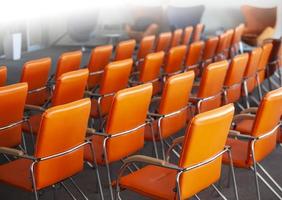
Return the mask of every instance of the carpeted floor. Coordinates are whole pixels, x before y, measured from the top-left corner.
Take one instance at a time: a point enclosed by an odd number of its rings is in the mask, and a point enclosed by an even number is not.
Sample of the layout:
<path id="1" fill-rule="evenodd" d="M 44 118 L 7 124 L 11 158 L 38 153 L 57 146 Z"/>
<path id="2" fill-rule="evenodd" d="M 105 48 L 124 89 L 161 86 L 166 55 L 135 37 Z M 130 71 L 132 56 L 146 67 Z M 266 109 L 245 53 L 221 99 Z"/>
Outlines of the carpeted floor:
<path id="1" fill-rule="evenodd" d="M 48 56 L 52 58 L 52 73 L 54 73 L 57 59 L 62 52 L 78 49 L 75 47 L 56 47 L 51 48 L 24 54 L 21 60 L 17 61 L 7 60 L 0 60 L 0 65 L 6 65 L 8 68 L 8 83 L 10 84 L 18 82 L 20 78 L 22 64 L 29 60 Z M 249 170 L 243 169 L 237 169 L 235 170 L 240 199 L 245 200 L 251 200 L 256 199 L 253 173 Z M 96 184 L 96 177 L 94 171 L 87 166 L 85 166 L 85 170 L 76 176 L 75 179 L 81 187 L 84 192 L 88 195 L 89 199 L 99 199 L 99 195 L 95 192 L 97 191 Z M 282 175 L 281 171 L 282 165 L 282 147 L 279 146 L 269 157 L 262 162 L 266 169 L 268 169 L 278 182 L 282 185 Z M 33 194 L 4 184 L 0 184 L 0 200 L 26 200 L 33 199 Z M 62 188 L 58 187 L 56 191 L 50 188 L 43 191 L 40 199 L 45 200 L 52 199 L 54 198 L 60 200 L 67 199 L 71 199 Z M 235 199 L 233 194 L 232 183 L 229 189 L 226 185 L 228 170 L 228 166 L 223 166 L 222 175 L 222 193 L 226 195 L 230 199 Z M 262 200 L 269 200 L 276 199 L 276 198 L 260 181 Z M 200 193 L 199 197 L 203 199 L 220 199 L 220 197 L 216 196 L 212 188 L 210 188 Z M 123 199 L 148 199 L 128 191 L 123 191 L 121 195 Z M 151 144 L 146 144 L 144 148 L 140 153 L 148 155 L 152 155 L 152 148 Z M 122 163 L 117 163 L 112 165 L 111 168 L 112 174 L 115 175 Z M 99 168 L 104 183 L 106 183 L 106 171 L 104 166 Z M 82 65 L 84 65 L 88 62 L 89 52 L 85 52 L 84 55 Z M 104 186 L 105 199 L 109 199 L 108 190 Z M 1 156 L 0 162 L 4 164 L 4 160 Z M 176 158 L 173 159 L 175 162 Z M 76 191 L 72 188 L 73 191 Z"/>

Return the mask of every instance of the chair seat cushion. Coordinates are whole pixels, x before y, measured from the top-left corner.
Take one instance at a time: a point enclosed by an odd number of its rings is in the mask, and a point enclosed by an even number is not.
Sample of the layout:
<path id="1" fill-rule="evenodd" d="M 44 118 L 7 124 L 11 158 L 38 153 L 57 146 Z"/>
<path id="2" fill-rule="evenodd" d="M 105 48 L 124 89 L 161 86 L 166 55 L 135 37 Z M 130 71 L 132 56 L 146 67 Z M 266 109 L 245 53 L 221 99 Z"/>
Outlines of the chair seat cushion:
<path id="1" fill-rule="evenodd" d="M 237 123 L 236 126 L 236 130 L 242 133 L 250 135 L 250 134 L 252 131 L 253 126 L 254 122 L 254 120 L 250 119 L 246 120 L 243 120 Z"/>
<path id="2" fill-rule="evenodd" d="M 174 190 L 176 186 L 176 170 L 168 169 L 156 166 L 149 165 L 131 174 L 125 176 L 120 179 L 120 184 L 121 188 L 126 188 L 148 197 L 155 199 L 174 199 L 176 194 Z"/>

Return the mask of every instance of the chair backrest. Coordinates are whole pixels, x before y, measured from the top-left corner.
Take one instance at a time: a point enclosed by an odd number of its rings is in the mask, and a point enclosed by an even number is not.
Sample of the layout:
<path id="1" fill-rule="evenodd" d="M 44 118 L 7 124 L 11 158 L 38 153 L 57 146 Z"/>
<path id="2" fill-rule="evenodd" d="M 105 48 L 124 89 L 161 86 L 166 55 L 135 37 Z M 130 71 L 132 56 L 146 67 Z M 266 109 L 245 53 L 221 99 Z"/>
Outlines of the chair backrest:
<path id="1" fill-rule="evenodd" d="M 179 161 L 179 166 L 185 168 L 189 167 L 207 160 L 212 158 L 219 153 L 223 151 L 227 138 L 234 113 L 234 106 L 231 104 L 224 106 L 198 115 L 193 118 L 189 126 L 186 130 L 184 141 L 182 145 L 182 149 Z M 222 156 L 219 157 L 207 164 L 193 170 L 185 172 L 181 175 L 180 179 L 180 183 L 181 199 L 187 199 L 216 182 L 220 178 L 222 161 Z"/>
<path id="2" fill-rule="evenodd" d="M 162 119 L 161 124 L 161 133 L 163 138 L 166 138 L 171 135 L 176 133 L 180 130 L 185 127 L 187 119 L 187 109 L 184 108 L 188 105 L 189 98 L 192 88 L 195 75 L 193 71 L 186 72 L 169 77 L 165 83 L 161 99 L 158 110 L 157 110 L 159 114 L 166 115 L 175 112 L 180 111 L 180 112 L 172 116 Z M 174 100 L 177 99 L 177 101 Z"/>
<path id="3" fill-rule="evenodd" d="M 90 112 L 90 99 L 83 99 L 78 101 L 50 108 L 43 113 L 37 138 L 34 156 L 38 158 L 46 157 L 60 153 L 62 153 L 72 149 L 84 143 L 89 114 Z M 37 189 L 40 189 L 52 185 L 61 181 L 74 175 L 83 169 L 84 159 L 83 161 L 84 148 L 82 147 L 59 157 L 39 162 L 35 166 L 35 178 Z"/>
<path id="4" fill-rule="evenodd" d="M 171 44 L 172 45 L 169 47 L 174 47 L 180 45 L 181 40 L 183 35 L 183 29 L 176 29 L 173 33 Z"/>
<path id="5" fill-rule="evenodd" d="M 204 28 L 205 28 L 204 24 L 197 24 L 194 29 L 193 38 L 193 40 L 191 41 L 196 42 L 201 40 L 202 33 L 204 32 Z"/>
<path id="6" fill-rule="evenodd" d="M 244 73 L 244 78 L 247 79 L 247 88 L 249 93 L 250 93 L 254 90 L 256 81 L 255 80 L 256 73 L 258 68 L 260 59 L 262 52 L 262 48 L 254 48 L 250 53 L 249 57 L 248 64 Z"/>
<path id="7" fill-rule="evenodd" d="M 263 99 L 260 104 L 258 110 L 256 114 L 256 118 L 253 127 L 252 132 L 252 136 L 258 137 L 274 129 L 278 124 L 281 118 L 282 112 L 282 88 L 278 88 L 280 89 L 277 89 L 267 93 L 263 98 Z M 274 134 L 270 136 L 260 140 L 255 144 L 255 157 L 258 162 L 264 158 L 272 152 L 276 147 L 276 142 L 277 134 Z M 279 132 L 279 127 L 275 133 Z"/>
<path id="8" fill-rule="evenodd" d="M 7 67 L 5 66 L 0 66 L 0 87 L 5 86 L 7 79 Z"/>
<path id="9" fill-rule="evenodd" d="M 132 58 L 134 51 L 136 43 L 136 41 L 134 40 L 129 40 L 125 41 L 119 42 L 117 46 L 115 52 L 116 50 L 115 54 L 115 58 L 114 60 L 116 61 L 121 60 L 128 59 Z"/>
<path id="10" fill-rule="evenodd" d="M 0 87 L 0 111 L 1 109 L 0 116 L 0 127 L 4 127 L 10 125 L 14 123 L 20 122 L 23 118 L 24 109 L 27 93 L 28 87 L 27 83 L 18 83 L 16 84 Z M 21 124 L 18 125 L 13 127 L 5 130 L 0 131 L 0 146 L 9 147 L 15 147 L 21 144 Z"/>
<path id="11" fill-rule="evenodd" d="M 233 35 L 234 35 L 234 30 L 232 29 L 230 29 L 225 32 L 227 36 L 225 37 L 227 37 L 225 45 L 224 52 L 226 58 L 229 58 L 230 54 L 231 47 Z"/>
<path id="12" fill-rule="evenodd" d="M 228 101 L 224 103 L 233 103 L 239 100 L 241 96 L 241 88 L 243 79 L 243 75 L 245 70 L 248 63 L 249 56 L 246 52 L 245 54 L 241 54 L 236 56 L 232 59 L 231 63 L 227 71 L 227 73 L 225 79 L 224 85 L 226 89 L 226 101 Z"/>
<path id="13" fill-rule="evenodd" d="M 89 73 L 95 72 L 99 71 L 104 70 L 105 66 L 109 63 L 112 55 L 113 46 L 111 45 L 107 45 L 103 46 L 99 46 L 95 48 L 91 51 L 89 62 L 87 66 L 88 66 Z M 102 76 L 102 73 L 98 74 L 92 75 L 89 75 L 88 82 L 88 89 L 91 89 L 98 85 Z"/>
<path id="14" fill-rule="evenodd" d="M 67 52 L 62 54 L 59 58 L 57 65 L 57 67 L 55 75 L 55 80 L 56 80 L 63 74 L 67 72 L 73 71 L 79 69 L 81 64 L 82 56 L 82 52 L 80 51 L 74 51 L 72 52 Z"/>
<path id="15" fill-rule="evenodd" d="M 153 35 L 149 35 L 151 36 L 146 36 L 142 38 L 137 56 L 137 60 L 143 59 L 152 51 L 154 46 L 155 40 L 156 37 Z"/>
<path id="16" fill-rule="evenodd" d="M 272 43 L 267 43 L 262 46 L 262 51 L 260 59 L 258 66 L 258 70 L 259 82 L 258 84 L 262 83 L 265 79 L 265 75 L 268 62 L 273 46 Z"/>
<path id="17" fill-rule="evenodd" d="M 277 7 L 269 8 L 261 8 L 248 5 L 244 5 L 240 7 L 243 14 L 244 15 L 247 32 L 248 33 L 260 34 L 265 28 L 269 27 L 273 27 L 276 25 L 277 11 Z"/>
<path id="18" fill-rule="evenodd" d="M 232 46 L 237 45 L 241 42 L 241 38 L 244 30 L 245 25 L 243 24 L 241 24 L 237 26 L 234 30 L 234 32 L 231 44 Z"/>
<path id="19" fill-rule="evenodd" d="M 116 93 L 111 106 L 105 130 L 109 134 L 114 135 L 123 132 L 131 130 L 145 124 L 145 122 L 152 94 L 152 84 L 150 83 L 145 84 L 122 90 Z M 144 143 L 144 126 L 125 135 L 109 139 L 106 145 L 108 156 L 109 162 L 115 161 L 125 157 L 139 150 L 143 147 Z"/>
<path id="20" fill-rule="evenodd" d="M 160 33 L 158 37 L 156 47 L 155 52 L 162 51 L 167 52 L 168 49 L 171 43 L 172 36 L 171 32 L 166 32 L 164 33 Z"/>
<path id="21" fill-rule="evenodd" d="M 216 36 L 208 38 L 205 42 L 205 45 L 203 53 L 203 61 L 207 62 L 205 64 L 207 65 L 211 63 L 213 58 L 214 58 L 218 44 L 219 40 L 220 39 Z"/>
<path id="22" fill-rule="evenodd" d="M 103 95 L 108 94 L 113 94 L 127 87 L 129 78 L 133 63 L 133 59 L 127 59 L 125 60 L 117 61 L 109 63 L 105 68 L 105 69 L 101 82 L 100 91 L 99 89 L 99 94 Z M 114 95 L 106 97 L 103 97 L 101 101 L 101 114 L 104 115 L 108 113 L 113 99 Z"/>
<path id="23" fill-rule="evenodd" d="M 26 103 L 29 104 L 35 105 L 39 105 L 40 106 L 44 104 L 48 98 L 49 94 L 48 89 L 46 86 L 48 80 L 49 72 L 51 68 L 51 58 L 43 58 L 41 59 L 33 60 L 25 63 L 23 67 L 23 69 L 20 82 L 27 82 L 28 86 L 28 91 L 32 91 L 28 94 Z"/>
<path id="24" fill-rule="evenodd" d="M 224 55 L 224 52 L 226 45 L 228 37 L 227 33 L 225 33 L 227 32 L 223 33 L 219 36 L 219 40 L 218 45 L 216 50 L 216 54 L 217 56 L 222 55 Z"/>
<path id="25" fill-rule="evenodd" d="M 189 26 L 184 29 L 182 44 L 184 45 L 188 45 L 190 43 L 193 31 L 193 26 Z"/>
<path id="26" fill-rule="evenodd" d="M 70 72 L 69 72 L 62 75 L 56 82 L 54 93 L 51 100 L 52 106 L 56 106 L 68 103 L 82 99 L 84 96 L 84 92 L 86 88 L 87 81 L 89 72 L 88 69 L 82 69 Z"/>
<path id="27" fill-rule="evenodd" d="M 189 67 L 199 64 L 202 58 L 202 55 L 204 47 L 204 42 L 202 41 L 197 41 L 199 42 L 195 42 L 191 43 L 189 47 L 188 46 L 188 50 L 185 62 L 185 66 L 186 68 Z"/>
<path id="28" fill-rule="evenodd" d="M 172 47 L 169 51 L 167 61 L 165 65 L 164 66 L 164 72 L 168 74 L 172 73 L 179 72 L 182 70 L 182 67 L 186 53 L 187 48 L 186 45 L 182 45 L 180 46 Z"/>
<path id="29" fill-rule="evenodd" d="M 228 62 L 226 60 L 217 62 L 211 64 L 205 68 L 204 69 L 200 83 L 199 89 L 197 95 L 198 98 L 205 98 L 214 96 L 214 97 L 201 103 L 199 112 L 202 112 L 216 108 L 220 106 L 222 97 L 221 95 L 225 78 L 228 67 Z"/>

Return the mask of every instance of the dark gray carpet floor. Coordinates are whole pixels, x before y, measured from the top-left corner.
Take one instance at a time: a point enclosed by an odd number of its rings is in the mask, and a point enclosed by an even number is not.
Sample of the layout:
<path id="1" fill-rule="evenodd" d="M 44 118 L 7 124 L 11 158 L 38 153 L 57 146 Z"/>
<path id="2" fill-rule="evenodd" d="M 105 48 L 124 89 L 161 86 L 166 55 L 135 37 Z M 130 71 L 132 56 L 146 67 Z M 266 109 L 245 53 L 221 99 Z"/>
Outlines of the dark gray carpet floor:
<path id="1" fill-rule="evenodd" d="M 11 84 L 19 81 L 22 64 L 29 60 L 48 56 L 52 58 L 52 74 L 55 70 L 56 62 L 59 55 L 63 52 L 77 49 L 77 47 L 55 47 L 51 48 L 24 54 L 21 60 L 16 61 L 0 59 L 0 65 L 6 65 L 8 68 L 8 83 Z M 250 170 L 242 169 L 237 169 L 235 170 L 240 199 L 247 200 L 252 200 L 256 198 L 255 193 L 254 177 Z M 96 177 L 93 170 L 86 166 L 85 165 L 85 170 L 79 174 L 75 176 L 75 179 L 79 184 L 90 199 L 99 199 L 99 196 L 96 192 Z M 266 159 L 262 163 L 282 186 L 282 147 L 277 147 L 275 151 Z M 4 184 L 0 184 L 0 200 L 18 200 L 25 199 L 23 200 L 33 199 L 33 194 Z M 40 199 L 45 200 L 52 199 L 54 198 L 60 200 L 67 199 L 71 199 L 62 188 L 58 188 L 54 193 L 52 189 L 44 190 Z M 199 194 L 199 197 L 203 199 L 219 199 L 221 198 L 215 195 L 213 189 L 207 189 Z M 267 200 L 277 199 L 260 181 L 262 199 Z M 129 191 L 123 191 L 121 195 L 123 199 L 147 199 Z M 229 188 L 223 185 L 222 192 L 226 195 L 228 199 L 235 199 L 233 193 L 232 184 Z M 152 145 L 147 143 L 141 153 L 148 155 L 152 155 Z M 223 165 L 222 176 L 223 182 L 227 181 L 228 168 Z M 112 166 L 112 174 L 116 174 L 121 164 L 117 163 Z M 82 64 L 84 65 L 88 62 L 89 52 L 85 52 L 84 55 Z M 103 182 L 106 182 L 105 172 L 105 167 L 100 167 L 100 171 L 102 175 Z M 109 199 L 108 190 L 104 187 L 105 199 Z M 3 158 L 0 158 L 0 163 L 4 162 Z"/>

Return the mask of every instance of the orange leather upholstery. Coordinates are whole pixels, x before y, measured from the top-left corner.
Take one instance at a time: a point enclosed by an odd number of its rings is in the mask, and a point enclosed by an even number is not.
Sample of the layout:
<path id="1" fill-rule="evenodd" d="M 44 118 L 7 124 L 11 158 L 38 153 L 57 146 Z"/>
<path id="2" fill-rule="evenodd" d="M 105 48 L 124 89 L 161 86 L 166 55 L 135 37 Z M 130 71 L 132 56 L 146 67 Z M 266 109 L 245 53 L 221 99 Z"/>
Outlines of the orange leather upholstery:
<path id="1" fill-rule="evenodd" d="M 105 97 L 101 97 L 100 110 L 99 108 L 97 99 L 92 99 L 91 117 L 100 117 L 105 116 L 109 112 L 111 104 L 112 104 L 113 97 L 116 92 L 127 87 L 128 83 L 129 76 L 132 68 L 133 63 L 133 59 L 127 59 L 125 60 L 117 61 L 109 63 L 105 68 L 103 76 L 101 82 L 99 91 L 99 95 L 105 95 L 112 94 L 112 95 Z"/>
<path id="2" fill-rule="evenodd" d="M 200 41 L 201 39 L 202 33 L 204 32 L 204 28 L 205 28 L 204 24 L 197 24 L 195 28 L 194 29 L 193 37 L 192 41 L 195 42 Z"/>
<path id="3" fill-rule="evenodd" d="M 190 43 L 193 31 L 193 27 L 191 26 L 189 26 L 184 29 L 182 44 L 184 45 L 188 45 Z"/>
<path id="4" fill-rule="evenodd" d="M 0 87 L 4 86 L 6 84 L 7 78 L 7 67 L 5 66 L 0 66 Z"/>
<path id="5" fill-rule="evenodd" d="M 256 73 L 258 68 L 262 52 L 262 49 L 260 48 L 255 48 L 250 52 L 248 64 L 244 73 L 244 79 L 246 80 L 247 84 L 248 93 L 250 93 L 254 90 L 256 81 L 255 80 Z M 244 92 L 243 95 L 245 95 Z"/>
<path id="6" fill-rule="evenodd" d="M 82 58 L 82 52 L 80 51 L 72 51 L 74 52 L 69 52 L 63 53 L 60 57 L 58 61 L 57 66 L 55 77 L 55 81 L 56 80 L 63 74 L 67 72 L 73 71 L 79 69 L 80 67 L 81 62 Z"/>
<path id="7" fill-rule="evenodd" d="M 27 83 L 19 83 L 11 85 L 7 86 L 4 86 L 0 88 L 0 111 L 1 109 L 0 116 L 0 126 L 1 128 L 7 126 L 11 125 L 11 124 L 19 122 L 23 120 L 24 107 L 28 88 Z M 21 144 L 21 124 L 18 124 L 18 125 L 8 128 L 4 130 L 0 131 L 0 146 L 9 147 L 15 147 Z"/>
<path id="8" fill-rule="evenodd" d="M 216 51 L 216 60 L 218 61 L 224 59 L 225 59 L 225 52 L 227 40 L 228 40 L 228 36 L 226 32 L 224 33 L 223 33 L 219 36 L 219 40 L 218 45 Z"/>
<path id="9" fill-rule="evenodd" d="M 161 33 L 159 34 L 157 42 L 155 51 L 158 52 L 158 51 L 162 51 L 167 52 L 169 47 L 170 47 L 172 36 L 171 32 L 164 32 L 166 33 Z"/>
<path id="10" fill-rule="evenodd" d="M 28 86 L 28 91 L 29 91 L 26 102 L 28 104 L 42 106 L 47 100 L 49 96 L 49 92 L 47 87 L 46 86 L 48 80 L 49 72 L 51 68 L 51 58 L 44 58 L 40 59 L 34 60 L 24 63 L 23 69 L 20 82 L 27 82 Z"/>
<path id="11" fill-rule="evenodd" d="M 184 141 L 178 165 L 181 168 L 186 168 L 202 162 L 211 158 L 223 150 L 227 137 L 234 112 L 234 108 L 231 104 L 223 107 L 197 115 L 186 130 Z M 121 188 L 126 188 L 152 199 L 178 199 L 176 191 L 176 179 L 177 171 L 173 169 L 168 169 L 160 166 L 148 165 L 128 175 L 121 177 L 120 182 Z M 219 157 L 207 164 L 189 171 L 185 172 L 180 175 L 180 195 L 181 199 L 187 199 L 216 182 L 220 178 L 221 170 L 221 165 L 222 156 Z M 204 141 L 202 137 L 206 138 Z"/>
<path id="12" fill-rule="evenodd" d="M 108 159 L 108 163 L 114 162 L 134 153 L 142 148 L 144 144 L 144 126 L 136 130 L 132 130 L 133 129 L 138 127 L 144 124 L 149 106 L 152 94 L 152 84 L 150 83 L 145 84 L 125 89 L 118 91 L 114 97 L 110 110 L 106 124 L 105 129 L 106 134 L 113 135 L 112 138 L 108 138 L 106 141 L 104 137 L 100 136 L 93 136 L 93 144 L 94 148 L 97 158 L 97 162 L 101 164 L 105 163 L 105 153 Z M 93 160 L 90 154 L 89 149 L 85 149 L 85 160 Z M 114 135 L 128 130 L 132 131 L 124 135 L 115 137 Z M 106 143 L 106 152 L 103 152 L 103 141 L 105 141 Z"/>
<path id="13" fill-rule="evenodd" d="M 235 28 L 231 44 L 231 57 L 235 56 L 238 53 L 239 47 L 241 40 L 245 25 L 243 24 L 238 25 L 236 28 Z"/>
<path id="14" fill-rule="evenodd" d="M 164 73 L 168 75 L 171 74 L 178 72 L 178 73 L 183 69 L 182 65 L 185 57 L 187 48 L 186 45 L 182 45 L 180 46 L 172 47 L 169 51 L 166 64 L 164 66 Z"/>
<path id="15" fill-rule="evenodd" d="M 280 88 L 267 93 L 264 97 L 260 105 L 256 114 L 255 119 L 253 122 L 249 122 L 249 125 L 253 123 L 250 131 L 243 133 L 256 137 L 258 137 L 272 130 L 279 123 L 282 112 L 282 104 L 281 106 L 282 98 L 282 88 Z M 250 167 L 253 163 L 251 155 L 251 142 L 234 139 L 229 139 L 226 145 L 230 145 L 232 148 L 233 161 L 235 166 L 239 167 L 243 167 L 247 168 Z M 275 149 L 276 145 L 277 134 L 273 134 L 260 140 L 255 143 L 254 150 L 256 162 L 260 162 L 262 160 L 266 157 Z M 224 157 L 224 162 L 228 161 L 228 157 Z"/>
<path id="16" fill-rule="evenodd" d="M 198 112 L 204 112 L 209 110 L 214 109 L 220 106 L 222 97 L 221 95 L 224 82 L 228 66 L 228 62 L 226 60 L 213 63 L 208 66 L 204 69 L 202 77 L 200 83 L 199 89 L 196 96 L 201 99 L 206 98 L 211 98 L 211 99 L 201 102 L 200 105 L 198 103 Z"/>
<path id="17" fill-rule="evenodd" d="M 74 71 L 63 74 L 59 79 L 57 79 L 54 92 L 51 101 L 51 107 L 61 105 L 82 99 L 84 96 L 84 92 L 86 87 L 88 76 L 88 69 L 82 69 Z M 31 115 L 29 120 L 32 128 L 32 132 L 34 134 L 38 134 L 42 113 L 38 113 L 40 114 Z M 31 131 L 30 131 L 28 126 L 24 125 L 23 130 L 30 133 Z"/>
<path id="18" fill-rule="evenodd" d="M 165 53 L 161 51 L 162 52 L 152 53 L 147 55 L 145 59 L 144 63 L 140 69 L 139 82 L 143 83 L 152 82 L 153 86 L 153 93 L 154 95 L 160 92 L 161 86 L 161 82 L 157 79 L 159 79 L 160 71 L 164 59 Z"/>
<path id="19" fill-rule="evenodd" d="M 153 50 L 155 39 L 156 38 L 153 34 L 152 36 L 149 36 L 143 37 L 140 43 L 139 52 L 138 50 L 137 56 L 137 60 L 140 61 L 141 59 L 145 59 L 146 56 Z"/>
<path id="20" fill-rule="evenodd" d="M 265 79 L 265 75 L 268 62 L 273 46 L 271 43 L 267 43 L 262 46 L 262 51 L 260 59 L 258 66 L 258 79 L 259 77 L 258 81 L 260 81 L 256 84 L 261 84 Z"/>
<path id="21" fill-rule="evenodd" d="M 89 113 L 90 111 L 90 99 L 84 99 L 82 100 L 59 106 L 48 109 L 42 116 L 42 119 L 36 145 L 34 156 L 37 158 L 41 158 L 50 156 L 67 151 L 84 143 Z M 45 188 L 68 178 L 80 172 L 83 168 L 83 148 L 80 148 L 59 157 L 37 162 L 34 167 L 34 174 L 36 185 L 36 189 L 39 190 Z M 26 190 L 33 191 L 31 179 L 30 169 L 32 161 L 24 159 L 19 159 L 0 166 L 0 181 Z"/>
<path id="22" fill-rule="evenodd" d="M 202 67 L 205 67 L 210 64 L 212 63 L 213 59 L 215 56 L 216 51 L 219 40 L 219 38 L 215 36 L 213 37 L 208 38 L 205 42 L 205 47 L 204 47 L 202 60 L 204 61 L 204 66 Z"/>
<path id="23" fill-rule="evenodd" d="M 226 104 L 231 103 L 233 103 L 239 100 L 241 96 L 241 91 L 243 79 L 243 77 L 246 67 L 248 63 L 249 55 L 245 53 L 246 54 L 241 54 L 234 57 L 232 60 L 227 72 L 224 84 L 225 90 L 225 102 Z"/>
<path id="24" fill-rule="evenodd" d="M 181 29 L 176 29 L 173 33 L 171 44 L 171 47 L 174 47 L 180 45 L 180 43 L 182 39 L 183 34 L 183 30 Z"/>
<path id="25" fill-rule="evenodd" d="M 165 83 L 165 84 L 160 102 L 156 112 L 161 115 L 168 115 L 175 112 L 179 111 L 179 113 L 153 121 L 153 125 L 155 129 L 154 132 L 156 140 L 160 140 L 160 135 L 164 139 L 176 133 L 180 130 L 185 127 L 186 123 L 187 115 L 187 109 L 186 109 L 189 98 L 191 91 L 195 75 L 193 71 L 188 71 L 190 72 L 185 72 L 177 75 L 171 76 Z M 152 140 L 152 134 L 151 129 L 147 126 L 145 137 L 146 140 Z M 157 127 L 157 124 L 160 119 L 161 121 L 160 127 Z M 174 100 L 177 99 L 177 101 Z"/>
<path id="26" fill-rule="evenodd" d="M 227 34 L 226 38 L 227 37 L 224 51 L 225 57 L 225 58 L 229 58 L 230 56 L 232 41 L 234 33 L 234 30 L 232 29 L 230 29 L 226 31 L 226 36 Z"/>
<path id="27" fill-rule="evenodd" d="M 115 61 L 121 60 L 128 59 L 132 58 L 134 51 L 136 43 L 136 41 L 134 40 L 129 40 L 120 42 L 119 43 L 116 48 L 115 57 Z"/>
<path id="28" fill-rule="evenodd" d="M 202 54 L 204 47 L 204 42 L 202 41 L 197 41 L 199 42 L 195 42 L 191 43 L 188 49 L 188 50 L 185 62 L 185 66 L 186 70 L 195 70 L 197 73 L 199 70 L 199 65 L 202 58 Z"/>
<path id="29" fill-rule="evenodd" d="M 88 85 L 87 85 L 89 90 L 93 89 L 95 87 L 100 84 L 100 82 L 102 75 L 103 72 L 96 74 L 95 75 L 95 72 L 103 71 L 105 67 L 110 61 L 112 54 L 113 46 L 111 45 L 106 45 L 104 46 L 99 46 L 95 48 L 91 51 L 91 53 L 88 65 L 87 66 L 89 70 L 89 72 Z M 90 73 L 94 73 L 94 74 L 93 75 Z"/>

